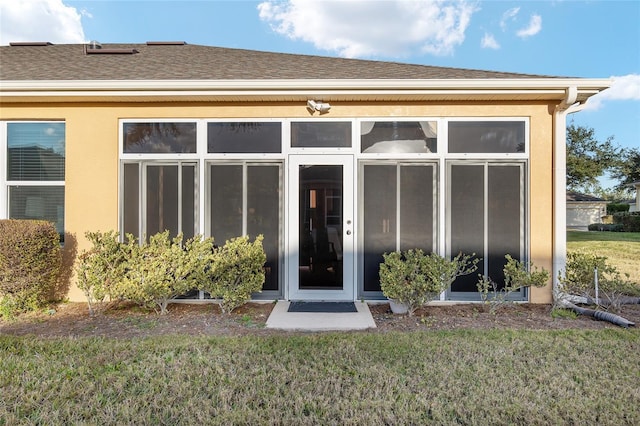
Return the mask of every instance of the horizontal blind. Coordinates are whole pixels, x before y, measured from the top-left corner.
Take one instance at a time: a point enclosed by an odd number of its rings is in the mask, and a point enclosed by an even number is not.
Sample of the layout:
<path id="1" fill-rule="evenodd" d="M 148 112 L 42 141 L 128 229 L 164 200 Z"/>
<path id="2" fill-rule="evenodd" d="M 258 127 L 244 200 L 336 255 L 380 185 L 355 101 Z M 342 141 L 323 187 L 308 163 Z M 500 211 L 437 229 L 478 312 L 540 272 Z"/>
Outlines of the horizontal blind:
<path id="1" fill-rule="evenodd" d="M 65 123 L 35 123 L 7 123 L 7 181 L 64 181 L 65 171 Z"/>

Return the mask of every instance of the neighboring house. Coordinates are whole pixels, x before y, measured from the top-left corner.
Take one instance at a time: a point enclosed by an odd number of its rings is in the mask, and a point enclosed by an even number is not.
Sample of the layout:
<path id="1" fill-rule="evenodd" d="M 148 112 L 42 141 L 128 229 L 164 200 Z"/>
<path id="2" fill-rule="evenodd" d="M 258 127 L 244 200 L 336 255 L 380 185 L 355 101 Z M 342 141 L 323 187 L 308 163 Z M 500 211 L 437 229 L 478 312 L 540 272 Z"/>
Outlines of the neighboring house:
<path id="1" fill-rule="evenodd" d="M 630 184 L 629 185 L 635 188 L 636 194 L 635 200 L 630 206 L 629 212 L 640 212 L 640 181 L 638 181 Z"/>
<path id="2" fill-rule="evenodd" d="M 53 221 L 66 234 L 66 247 L 89 248 L 84 232 L 113 229 L 143 237 L 168 228 L 174 234 L 213 236 L 220 243 L 233 236 L 265 234 L 267 283 L 259 297 L 274 299 L 356 300 L 381 298 L 377 269 L 385 251 L 418 248 L 443 254 L 474 253 L 481 259 L 478 272 L 501 282 L 505 254 L 532 261 L 556 275 L 565 263 L 565 151 L 566 115 L 581 109 L 588 98 L 609 87 L 609 80 L 555 77 L 209 47 L 175 42 L 151 42 L 144 44 L 53 45 L 49 43 L 18 43 L 0 48 L 0 152 L 11 160 L 0 162 L 0 218 L 41 217 Z M 442 296 L 444 300 L 480 300 L 476 274 L 459 280 Z M 552 300 L 551 285 L 521 292 L 517 298 L 543 304 Z M 68 298 L 82 301 L 82 295 L 73 285 Z M 38 149 L 49 153 L 31 162 Z"/>
<path id="3" fill-rule="evenodd" d="M 573 192 L 567 192 L 566 197 L 567 203 L 566 207 L 567 211 L 567 230 L 575 230 L 588 231 L 588 224 L 597 223 L 602 223 L 602 217 L 606 215 L 606 207 L 608 202 L 606 200 L 590 195 Z"/>

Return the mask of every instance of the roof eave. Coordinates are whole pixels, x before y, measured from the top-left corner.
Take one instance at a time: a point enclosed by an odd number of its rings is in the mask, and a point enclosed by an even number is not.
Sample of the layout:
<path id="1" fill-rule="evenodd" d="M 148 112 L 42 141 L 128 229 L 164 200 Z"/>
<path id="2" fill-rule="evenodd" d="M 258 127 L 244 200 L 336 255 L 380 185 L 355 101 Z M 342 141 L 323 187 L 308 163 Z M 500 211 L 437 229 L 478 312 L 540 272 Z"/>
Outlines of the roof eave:
<path id="1" fill-rule="evenodd" d="M 401 79 L 293 80 L 94 80 L 17 80 L 0 82 L 0 99 L 5 102 L 44 100 L 50 98 L 72 101 L 100 98 L 150 100 L 170 99 L 175 100 L 262 100 L 302 100 L 311 96 L 329 101 L 348 100 L 444 100 L 480 100 L 484 99 L 519 100 L 562 100 L 568 87 L 577 87 L 580 102 L 609 87 L 612 82 L 608 79 L 524 78 L 512 79 Z"/>

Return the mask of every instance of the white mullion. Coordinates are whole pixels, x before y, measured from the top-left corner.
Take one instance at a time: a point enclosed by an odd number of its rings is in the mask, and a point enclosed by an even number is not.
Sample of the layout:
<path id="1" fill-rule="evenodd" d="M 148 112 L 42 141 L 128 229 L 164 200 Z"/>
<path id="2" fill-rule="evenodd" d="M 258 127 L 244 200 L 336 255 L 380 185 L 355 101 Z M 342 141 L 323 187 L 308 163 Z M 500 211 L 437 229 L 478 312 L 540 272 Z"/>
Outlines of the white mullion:
<path id="1" fill-rule="evenodd" d="M 247 224 L 248 218 L 248 193 L 248 165 L 245 161 L 242 164 L 242 235 L 248 235 L 248 228 Z"/>
<path id="2" fill-rule="evenodd" d="M 178 210 L 177 219 L 178 223 L 177 225 L 178 233 L 183 232 L 182 226 L 183 204 L 182 199 L 183 201 L 183 193 L 182 178 L 183 180 L 182 171 L 182 161 L 177 161 L 178 174 L 177 172 L 178 181 L 177 186 L 178 184 L 177 204 Z"/>
<path id="3" fill-rule="evenodd" d="M 526 219 L 525 198 L 525 188 L 524 184 L 525 180 L 525 168 L 523 163 L 519 163 L 520 173 L 520 186 L 519 190 L 520 198 L 520 239 L 520 259 L 524 260 L 526 255 L 525 250 L 525 223 Z"/>
<path id="4" fill-rule="evenodd" d="M 396 249 L 399 250 L 401 249 L 401 231 L 400 233 L 401 220 L 401 163 L 398 162 L 396 165 Z"/>
<path id="5" fill-rule="evenodd" d="M 484 250 L 483 262 L 485 270 L 485 276 L 488 276 L 489 264 L 488 253 L 488 243 L 489 201 L 489 195 L 488 188 L 489 190 L 488 176 L 489 164 L 487 160 L 484 164 L 484 183 L 483 210 L 483 224 L 484 228 L 483 233 L 483 252 Z"/>
<path id="6" fill-rule="evenodd" d="M 140 205 L 138 211 L 138 228 L 139 242 L 142 243 L 146 238 L 146 222 L 144 218 L 146 217 L 147 201 L 147 191 L 145 190 L 147 187 L 147 164 L 144 162 L 140 162 L 139 173 L 139 195 Z"/>
<path id="7" fill-rule="evenodd" d="M 5 219 L 9 217 L 8 194 L 7 169 L 6 161 L 0 161 L 0 219 Z M 0 123 L 0 150 L 3 158 L 8 158 L 7 128 L 7 124 L 5 120 Z"/>

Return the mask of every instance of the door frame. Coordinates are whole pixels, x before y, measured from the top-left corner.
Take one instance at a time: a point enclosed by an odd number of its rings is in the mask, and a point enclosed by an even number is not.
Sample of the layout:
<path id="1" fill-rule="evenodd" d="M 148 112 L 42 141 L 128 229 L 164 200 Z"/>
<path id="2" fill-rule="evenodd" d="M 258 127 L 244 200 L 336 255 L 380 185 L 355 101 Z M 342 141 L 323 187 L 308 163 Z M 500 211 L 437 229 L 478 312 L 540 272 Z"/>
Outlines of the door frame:
<path id="1" fill-rule="evenodd" d="M 287 164 L 286 207 L 287 213 L 285 217 L 286 260 L 285 273 L 285 299 L 290 300 L 310 300 L 351 301 L 355 300 L 357 287 L 356 264 L 356 232 L 357 228 L 355 207 L 356 181 L 354 162 L 356 157 L 352 154 L 308 154 L 289 154 Z M 299 169 L 301 165 L 339 165 L 343 167 L 343 222 L 342 226 L 343 286 L 341 290 L 318 289 L 299 289 L 299 197 Z"/>

